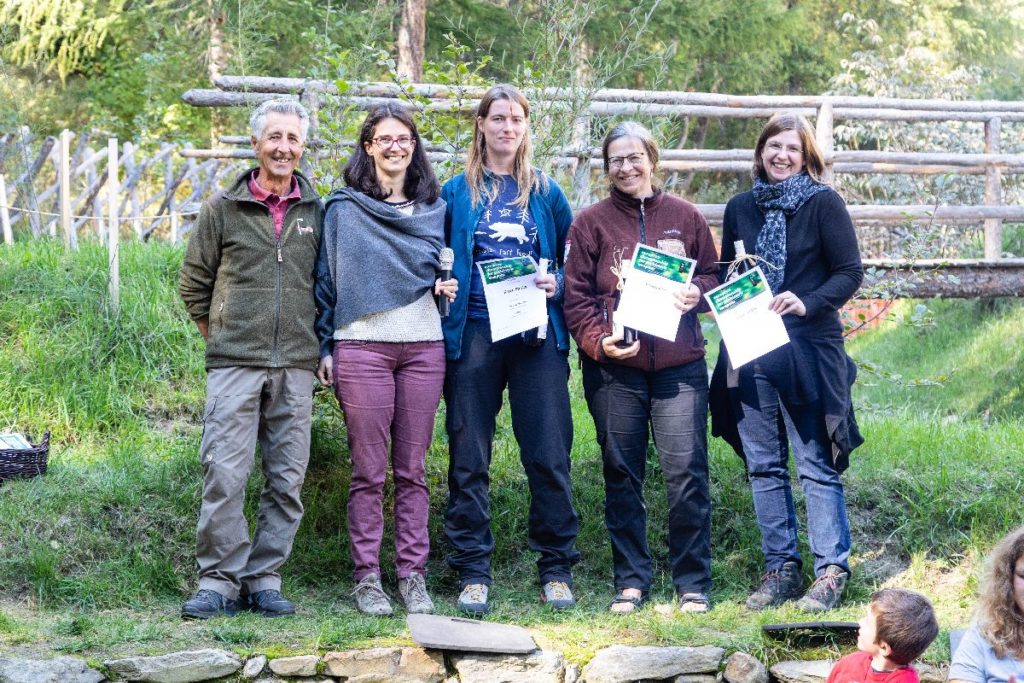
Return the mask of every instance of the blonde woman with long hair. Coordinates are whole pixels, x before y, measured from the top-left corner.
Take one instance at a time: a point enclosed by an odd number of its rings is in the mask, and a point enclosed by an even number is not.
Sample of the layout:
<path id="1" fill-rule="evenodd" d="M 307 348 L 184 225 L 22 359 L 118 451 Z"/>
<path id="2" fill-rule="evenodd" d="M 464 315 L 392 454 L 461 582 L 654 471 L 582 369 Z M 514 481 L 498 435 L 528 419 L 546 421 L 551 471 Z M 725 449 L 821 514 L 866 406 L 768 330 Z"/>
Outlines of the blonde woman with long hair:
<path id="1" fill-rule="evenodd" d="M 460 578 L 459 609 L 480 614 L 489 610 L 490 556 L 494 548 L 489 509 L 489 474 L 496 417 L 501 407 L 503 391 L 508 388 L 512 422 L 531 494 L 528 530 L 529 549 L 537 552 L 542 601 L 557 610 L 573 606 L 571 566 L 580 559 L 575 544 L 579 521 L 571 497 L 570 464 L 572 425 L 567 383 L 569 338 L 561 308 L 561 272 L 572 211 L 560 187 L 532 165 L 528 101 L 516 87 L 502 83 L 487 90 L 478 107 L 465 171 L 446 183 L 441 194 L 446 203 L 446 238 L 455 255 L 453 277 L 469 286 L 460 288 L 443 326 L 448 365 L 444 388 L 450 456 L 445 533 L 452 550 L 448 562 Z M 517 255 L 549 260 L 552 274 L 537 277 L 534 284 L 546 292 L 549 321 L 546 337 L 528 334 L 492 341 L 478 262 Z"/>
<path id="2" fill-rule="evenodd" d="M 997 544 L 989 558 L 981 598 L 977 609 L 976 623 L 967 631 L 953 655 L 948 677 L 949 683 L 1000 683 L 1024 680 L 1024 525 L 1012 531 Z"/>

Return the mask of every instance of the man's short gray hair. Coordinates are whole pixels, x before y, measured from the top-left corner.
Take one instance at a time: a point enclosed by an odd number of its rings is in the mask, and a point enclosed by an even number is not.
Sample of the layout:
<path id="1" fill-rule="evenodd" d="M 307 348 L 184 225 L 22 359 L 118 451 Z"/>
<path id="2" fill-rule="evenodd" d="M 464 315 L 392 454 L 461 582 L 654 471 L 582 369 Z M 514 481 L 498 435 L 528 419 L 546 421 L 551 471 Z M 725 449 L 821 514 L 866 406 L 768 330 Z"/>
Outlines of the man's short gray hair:
<path id="1" fill-rule="evenodd" d="M 288 99 L 273 99 L 262 102 L 252 113 L 250 117 L 250 123 L 251 133 L 257 140 L 261 138 L 266 122 L 267 115 L 273 113 L 297 116 L 300 120 L 300 127 L 303 140 L 307 137 L 310 121 L 308 113 L 304 106 L 296 100 Z"/>

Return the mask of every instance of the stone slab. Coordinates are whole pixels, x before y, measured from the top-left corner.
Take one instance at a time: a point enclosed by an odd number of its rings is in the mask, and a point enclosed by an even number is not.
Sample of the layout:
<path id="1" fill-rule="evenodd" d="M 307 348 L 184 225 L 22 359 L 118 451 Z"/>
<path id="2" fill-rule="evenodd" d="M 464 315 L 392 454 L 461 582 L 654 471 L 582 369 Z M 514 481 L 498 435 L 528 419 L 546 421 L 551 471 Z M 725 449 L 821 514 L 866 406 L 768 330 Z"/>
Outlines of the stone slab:
<path id="1" fill-rule="evenodd" d="M 494 653 L 525 654 L 535 651 L 537 646 L 529 632 L 522 627 L 464 618 L 422 614 L 413 614 L 407 616 L 407 624 L 413 639 L 417 644 L 425 648 L 447 650 Z"/>

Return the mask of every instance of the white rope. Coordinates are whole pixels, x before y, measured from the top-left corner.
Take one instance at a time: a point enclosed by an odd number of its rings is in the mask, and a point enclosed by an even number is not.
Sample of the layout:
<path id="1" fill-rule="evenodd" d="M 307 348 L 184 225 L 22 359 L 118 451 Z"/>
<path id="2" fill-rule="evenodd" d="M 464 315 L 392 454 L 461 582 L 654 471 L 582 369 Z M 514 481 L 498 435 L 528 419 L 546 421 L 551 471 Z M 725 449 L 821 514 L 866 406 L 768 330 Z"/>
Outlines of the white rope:
<path id="1" fill-rule="evenodd" d="M 186 213 L 165 213 L 153 215 L 126 216 L 117 218 L 118 221 L 153 220 L 159 220 L 174 217 L 192 217 L 197 215 L 199 211 Z M 21 207 L 13 206 L 8 206 L 8 210 L 28 214 L 33 214 L 41 216 L 54 217 L 59 217 L 63 214 L 38 210 L 33 210 Z M 98 216 L 91 214 L 85 214 L 83 215 L 71 215 L 71 219 L 96 219 L 105 221 L 110 219 L 106 216 Z"/>

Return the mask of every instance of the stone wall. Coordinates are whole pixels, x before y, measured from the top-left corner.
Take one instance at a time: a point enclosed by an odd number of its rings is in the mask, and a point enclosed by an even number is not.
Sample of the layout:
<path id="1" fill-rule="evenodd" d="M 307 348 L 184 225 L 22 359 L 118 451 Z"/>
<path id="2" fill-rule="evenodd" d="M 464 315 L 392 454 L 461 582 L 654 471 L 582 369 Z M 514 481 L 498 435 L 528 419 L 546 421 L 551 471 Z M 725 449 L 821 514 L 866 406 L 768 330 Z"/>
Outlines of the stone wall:
<path id="1" fill-rule="evenodd" d="M 151 657 L 132 657 L 105 661 L 102 670 L 91 669 L 85 661 L 67 656 L 45 661 L 0 657 L 0 683 L 102 683 L 106 681 L 136 681 L 154 683 L 199 683 L 205 681 L 275 683 L 692 683 L 824 683 L 832 663 L 827 661 L 782 661 L 769 670 L 756 658 L 738 651 L 726 658 L 724 649 L 716 647 L 675 647 L 613 646 L 601 650 L 581 669 L 556 652 L 536 651 L 527 655 L 497 655 L 394 647 L 275 658 L 259 655 L 243 660 L 231 652 L 212 649 L 181 652 Z M 923 683 L 944 683 L 945 671 L 926 665 L 916 667 Z"/>

